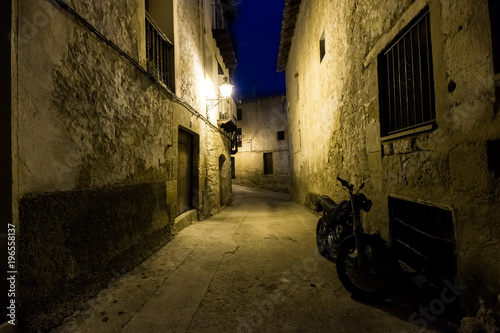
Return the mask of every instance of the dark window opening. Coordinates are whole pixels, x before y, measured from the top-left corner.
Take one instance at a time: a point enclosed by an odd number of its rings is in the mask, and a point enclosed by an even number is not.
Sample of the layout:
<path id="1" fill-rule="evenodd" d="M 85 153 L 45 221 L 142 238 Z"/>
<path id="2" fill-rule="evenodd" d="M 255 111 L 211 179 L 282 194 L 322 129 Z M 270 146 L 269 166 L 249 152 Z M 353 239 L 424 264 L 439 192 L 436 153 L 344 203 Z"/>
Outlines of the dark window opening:
<path id="1" fill-rule="evenodd" d="M 236 131 L 237 137 L 237 147 L 242 147 L 242 130 L 241 128 L 237 128 L 237 133 Z"/>
<path id="2" fill-rule="evenodd" d="M 237 119 L 238 121 L 242 120 L 242 108 L 238 108 L 237 111 Z"/>
<path id="3" fill-rule="evenodd" d="M 235 179 L 235 157 L 231 157 L 231 178 L 234 179 Z"/>
<path id="4" fill-rule="evenodd" d="M 400 260 L 411 268 L 417 271 L 422 271 L 431 268 L 429 272 L 433 272 L 432 268 L 442 270 L 439 272 L 449 278 L 454 278 L 456 275 L 456 265 L 454 231 L 452 212 L 448 210 L 404 200 L 397 198 L 389 197 L 390 230 L 392 247 Z M 427 277 L 432 279 L 432 275 Z"/>
<path id="5" fill-rule="evenodd" d="M 218 71 L 218 75 L 224 75 L 224 72 L 218 60 L 217 59 Z"/>
<path id="6" fill-rule="evenodd" d="M 497 0 L 489 0 L 488 3 L 491 29 L 492 45 L 493 54 L 494 72 L 496 74 L 500 73 L 500 20 L 499 22 L 500 16 L 500 2 Z"/>
<path id="7" fill-rule="evenodd" d="M 324 57 L 326 52 L 325 33 L 323 30 L 323 33 L 320 39 L 320 62 L 322 61 Z"/>
<path id="8" fill-rule="evenodd" d="M 500 177 L 500 140 L 493 140 L 487 142 L 487 149 L 488 167 L 489 171 L 493 173 L 494 177 L 496 178 Z"/>
<path id="9" fill-rule="evenodd" d="M 264 158 L 264 173 L 265 175 L 269 174 L 273 174 L 273 162 L 272 153 L 265 153 L 263 154 Z"/>
<path id="10" fill-rule="evenodd" d="M 429 11 L 427 9 L 410 23 L 379 56 L 379 74 L 380 106 L 381 135 L 385 136 L 422 126 L 435 123 L 435 110 L 431 45 Z"/>
<path id="11" fill-rule="evenodd" d="M 278 131 L 277 134 L 278 140 L 285 140 L 285 132 L 283 131 Z"/>

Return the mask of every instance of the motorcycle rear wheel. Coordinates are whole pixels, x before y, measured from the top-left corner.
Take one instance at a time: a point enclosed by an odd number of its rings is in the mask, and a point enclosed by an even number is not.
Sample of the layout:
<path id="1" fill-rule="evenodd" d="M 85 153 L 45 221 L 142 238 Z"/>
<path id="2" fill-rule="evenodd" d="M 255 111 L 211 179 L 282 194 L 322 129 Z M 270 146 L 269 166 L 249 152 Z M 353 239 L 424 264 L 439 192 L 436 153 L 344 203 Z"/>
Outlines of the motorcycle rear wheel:
<path id="1" fill-rule="evenodd" d="M 381 242 L 366 237 L 365 242 L 366 263 L 364 267 L 360 267 L 355 242 L 351 242 L 347 245 L 342 247 L 337 254 L 336 268 L 339 279 L 345 288 L 351 293 L 353 297 L 361 300 L 374 302 L 383 300 L 391 297 L 397 291 L 401 277 L 401 268 L 398 262 L 393 255 L 389 247 Z"/>

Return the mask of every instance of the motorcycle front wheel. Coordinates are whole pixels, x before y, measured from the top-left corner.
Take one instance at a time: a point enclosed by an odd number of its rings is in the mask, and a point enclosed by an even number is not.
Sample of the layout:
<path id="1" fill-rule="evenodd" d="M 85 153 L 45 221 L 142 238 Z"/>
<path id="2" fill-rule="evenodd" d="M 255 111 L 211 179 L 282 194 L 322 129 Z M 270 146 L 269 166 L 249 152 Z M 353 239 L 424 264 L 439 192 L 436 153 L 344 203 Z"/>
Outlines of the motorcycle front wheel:
<path id="1" fill-rule="evenodd" d="M 351 293 L 353 297 L 361 300 L 374 302 L 383 300 L 391 297 L 398 289 L 401 276 L 401 268 L 398 262 L 394 257 L 389 247 L 381 242 L 368 237 L 364 241 L 366 260 L 363 266 L 359 266 L 358 255 L 355 242 L 351 242 L 340 249 L 337 255 L 336 266 L 337 272 L 339 279 L 345 288 Z"/>
<path id="2" fill-rule="evenodd" d="M 320 254 L 327 259 L 331 260 L 332 256 L 333 250 L 329 243 L 329 231 L 327 227 L 327 222 L 325 218 L 321 217 L 317 222 L 316 235 L 316 241 L 318 250 Z"/>

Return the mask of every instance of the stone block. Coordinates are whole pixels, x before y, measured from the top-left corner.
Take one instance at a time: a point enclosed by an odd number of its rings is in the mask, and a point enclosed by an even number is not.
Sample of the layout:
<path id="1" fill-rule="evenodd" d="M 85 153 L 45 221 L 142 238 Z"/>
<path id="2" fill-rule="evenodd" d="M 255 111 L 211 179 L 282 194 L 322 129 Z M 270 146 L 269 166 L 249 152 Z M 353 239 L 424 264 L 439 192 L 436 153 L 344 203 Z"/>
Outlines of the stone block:
<path id="1" fill-rule="evenodd" d="M 187 211 L 175 218 L 173 229 L 176 233 L 187 227 L 193 223 L 197 221 L 197 211 L 195 209 Z"/>
<path id="2" fill-rule="evenodd" d="M 393 144 L 394 154 L 398 155 L 399 154 L 405 154 L 410 153 L 413 151 L 412 138 L 403 138 L 393 142 Z"/>
<path id="3" fill-rule="evenodd" d="M 394 155 L 394 151 L 393 144 L 392 142 L 385 142 L 382 144 L 383 152 L 384 156 L 389 156 Z"/>
<path id="4" fill-rule="evenodd" d="M 436 143 L 433 139 L 431 139 L 432 135 L 429 133 L 425 133 L 420 135 L 415 138 L 414 149 L 418 151 L 433 151 L 435 147 Z"/>
<path id="5" fill-rule="evenodd" d="M 382 171 L 382 159 L 381 154 L 380 152 L 377 152 L 373 153 L 369 153 L 368 156 L 368 163 L 369 169 L 372 175 L 375 174 L 380 174 Z"/>
<path id="6" fill-rule="evenodd" d="M 450 169 L 453 188 L 458 191 L 471 192 L 470 195 L 474 195 L 474 192 L 478 194 L 487 193 L 489 176 L 486 153 L 486 146 L 483 144 L 479 145 L 464 145 L 452 150 L 449 157 Z"/>
<path id="7" fill-rule="evenodd" d="M 176 188 L 173 190 L 167 191 L 167 197 L 166 201 L 167 205 L 173 204 L 173 203 L 177 201 L 177 190 Z"/>
<path id="8" fill-rule="evenodd" d="M 380 122 L 379 124 L 378 120 L 367 125 L 366 130 L 366 150 L 368 154 L 375 152 L 380 152 L 381 150 L 380 135 Z"/>

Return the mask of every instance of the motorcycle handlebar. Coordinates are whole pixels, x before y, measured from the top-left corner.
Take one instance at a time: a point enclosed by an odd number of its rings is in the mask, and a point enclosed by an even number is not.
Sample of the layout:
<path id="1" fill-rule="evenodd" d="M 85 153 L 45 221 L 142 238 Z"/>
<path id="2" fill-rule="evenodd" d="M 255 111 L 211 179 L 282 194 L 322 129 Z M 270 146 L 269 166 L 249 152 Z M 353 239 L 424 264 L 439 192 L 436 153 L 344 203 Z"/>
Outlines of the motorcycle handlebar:
<path id="1" fill-rule="evenodd" d="M 337 175 L 337 180 L 339 180 L 343 186 L 347 186 L 349 185 L 349 181 L 348 183 L 346 180 L 344 180 L 338 176 Z"/>

